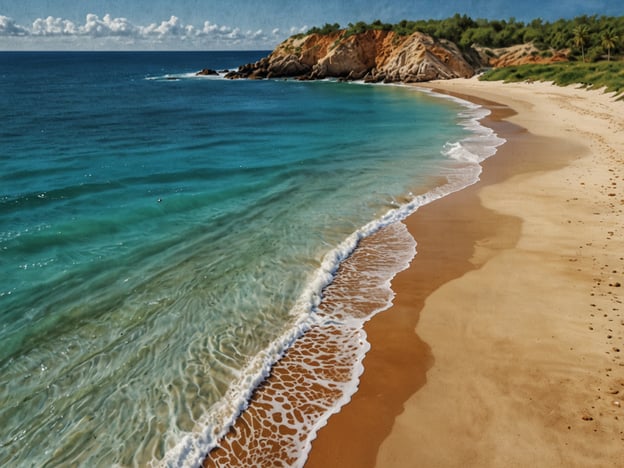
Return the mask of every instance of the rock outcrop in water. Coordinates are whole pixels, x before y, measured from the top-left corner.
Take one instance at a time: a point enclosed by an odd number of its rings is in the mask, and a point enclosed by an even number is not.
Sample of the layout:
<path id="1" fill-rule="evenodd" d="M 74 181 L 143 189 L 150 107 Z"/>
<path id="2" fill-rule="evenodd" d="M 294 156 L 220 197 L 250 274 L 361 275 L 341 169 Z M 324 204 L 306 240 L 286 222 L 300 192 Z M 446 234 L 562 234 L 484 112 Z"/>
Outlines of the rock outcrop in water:
<path id="1" fill-rule="evenodd" d="M 418 32 L 405 36 L 399 35 L 392 31 L 370 30 L 360 34 L 346 35 L 343 30 L 327 35 L 313 34 L 291 37 L 278 46 L 271 54 L 255 63 L 242 66 L 237 70 L 227 74 L 226 78 L 243 78 L 256 79 L 286 77 L 310 79 L 339 78 L 349 80 L 364 80 L 368 82 L 422 82 L 436 79 L 465 78 L 473 76 L 481 64 L 476 61 L 469 62 L 470 58 L 465 56 L 454 43 L 443 40 L 437 40 L 428 35 Z"/>
<path id="2" fill-rule="evenodd" d="M 196 73 L 196 76 L 214 76 L 218 75 L 218 72 L 215 70 L 207 68 L 205 68 Z"/>

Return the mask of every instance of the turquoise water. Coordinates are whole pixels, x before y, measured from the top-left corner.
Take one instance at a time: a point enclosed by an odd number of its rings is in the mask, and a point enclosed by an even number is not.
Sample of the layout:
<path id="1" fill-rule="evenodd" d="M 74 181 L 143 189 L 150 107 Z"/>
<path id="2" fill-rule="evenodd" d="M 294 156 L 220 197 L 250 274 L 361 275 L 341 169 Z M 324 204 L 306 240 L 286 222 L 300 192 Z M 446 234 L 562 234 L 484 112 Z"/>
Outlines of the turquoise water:
<path id="1" fill-rule="evenodd" d="M 476 181 L 479 160 L 491 154 L 492 137 L 474 122 L 481 110 L 405 88 L 326 82 L 238 81 L 192 76 L 200 68 L 228 69 L 260 58 L 264 52 L 228 53 L 0 53 L 0 247 L 0 465 L 142 465 L 153 462 L 192 466 L 215 443 L 214 436 L 230 423 L 272 363 L 316 320 L 316 307 L 339 262 L 348 256 L 362 237 L 401 218 L 422 203 Z M 436 189 L 432 183 L 443 175 L 449 182 Z"/>

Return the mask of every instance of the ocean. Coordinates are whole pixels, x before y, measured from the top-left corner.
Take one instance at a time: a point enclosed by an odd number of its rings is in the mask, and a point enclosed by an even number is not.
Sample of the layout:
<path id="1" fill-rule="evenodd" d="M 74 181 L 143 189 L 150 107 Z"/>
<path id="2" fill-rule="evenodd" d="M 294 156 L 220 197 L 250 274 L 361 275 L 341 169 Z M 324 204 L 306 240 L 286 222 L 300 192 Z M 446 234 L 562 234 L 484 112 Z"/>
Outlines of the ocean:
<path id="1" fill-rule="evenodd" d="M 482 161 L 503 141 L 477 121 L 488 113 L 479 106 L 407 87 L 289 80 L 229 81 L 220 76 L 195 77 L 200 68 L 231 69 L 267 55 L 267 52 L 0 52 L 0 440 L 0 466 L 196 466 L 218 442 L 281 357 L 302 355 L 299 364 L 313 381 L 285 379 L 274 386 L 260 426 L 278 428 L 270 434 L 284 450 L 274 464 L 302 465 L 315 432 L 354 393 L 368 346 L 362 324 L 392 303 L 391 278 L 410 263 L 418 247 L 400 221 L 424 204 L 476 182 Z M 293 388 L 325 388 L 322 396 L 305 394 Z M 303 394 L 304 411 L 288 398 Z M 253 460 L 253 441 L 241 446 Z M 375 235 L 379 241 L 362 243 Z"/>

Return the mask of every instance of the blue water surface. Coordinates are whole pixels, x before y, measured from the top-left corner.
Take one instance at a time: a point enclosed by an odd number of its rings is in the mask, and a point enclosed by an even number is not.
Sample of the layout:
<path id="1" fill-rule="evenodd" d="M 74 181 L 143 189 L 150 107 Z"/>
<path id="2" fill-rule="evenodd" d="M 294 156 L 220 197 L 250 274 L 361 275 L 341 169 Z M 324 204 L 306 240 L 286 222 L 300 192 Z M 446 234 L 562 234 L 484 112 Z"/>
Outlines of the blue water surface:
<path id="1" fill-rule="evenodd" d="M 0 464 L 46 463 L 141 464 L 163 457 L 182 435 L 197 430 L 254 358 L 310 311 L 298 302 L 326 254 L 361 226 L 383 215 L 415 192 L 428 189 L 433 178 L 449 168 L 441 148 L 468 133 L 457 125 L 458 105 L 403 88 L 340 83 L 283 81 L 231 81 L 216 77 L 194 77 L 199 68 L 230 69 L 267 55 L 261 52 L 70 53 L 60 52 L 0 53 L 0 401 Z"/>

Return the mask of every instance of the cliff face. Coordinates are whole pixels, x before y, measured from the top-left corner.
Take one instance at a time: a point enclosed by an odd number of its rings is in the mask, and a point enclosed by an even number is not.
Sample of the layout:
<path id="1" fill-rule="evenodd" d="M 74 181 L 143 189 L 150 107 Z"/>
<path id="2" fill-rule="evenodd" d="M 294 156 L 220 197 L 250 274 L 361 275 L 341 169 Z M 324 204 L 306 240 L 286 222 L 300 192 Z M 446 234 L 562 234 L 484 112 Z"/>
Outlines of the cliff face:
<path id="1" fill-rule="evenodd" d="M 344 37 L 343 31 L 327 35 L 313 34 L 301 37 L 291 37 L 278 46 L 269 56 L 253 64 L 245 65 L 226 76 L 230 78 L 260 78 L 297 77 L 301 79 L 343 78 L 349 80 L 363 79 L 370 82 L 415 82 L 473 76 L 476 70 L 464 57 L 456 45 L 447 41 L 438 41 L 425 34 L 417 32 L 408 36 L 401 36 L 391 31 L 370 30 L 364 33 Z"/>
<path id="2" fill-rule="evenodd" d="M 486 48 L 479 48 L 477 49 L 482 58 L 482 61 L 489 66 L 497 68 L 501 67 L 528 64 L 543 64 L 567 61 L 568 59 L 569 50 L 549 51 L 549 54 L 544 54 L 531 43 L 528 43 L 509 47 L 496 49 Z"/>
<path id="3" fill-rule="evenodd" d="M 416 32 L 408 36 L 402 36 L 390 31 L 370 30 L 363 33 L 346 36 L 344 30 L 326 35 L 313 34 L 289 38 L 281 44 L 268 56 L 255 63 L 242 66 L 237 70 L 227 74 L 226 78 L 247 78 L 254 79 L 288 77 L 295 77 L 299 79 L 313 79 L 336 78 L 348 80 L 363 80 L 367 82 L 419 82 L 439 79 L 468 78 L 484 67 L 498 67 L 531 63 L 548 63 L 566 61 L 569 50 L 551 51 L 545 54 L 529 43 L 501 49 L 484 48 L 476 46 L 463 53 L 453 42 L 435 39 L 423 33 Z"/>

